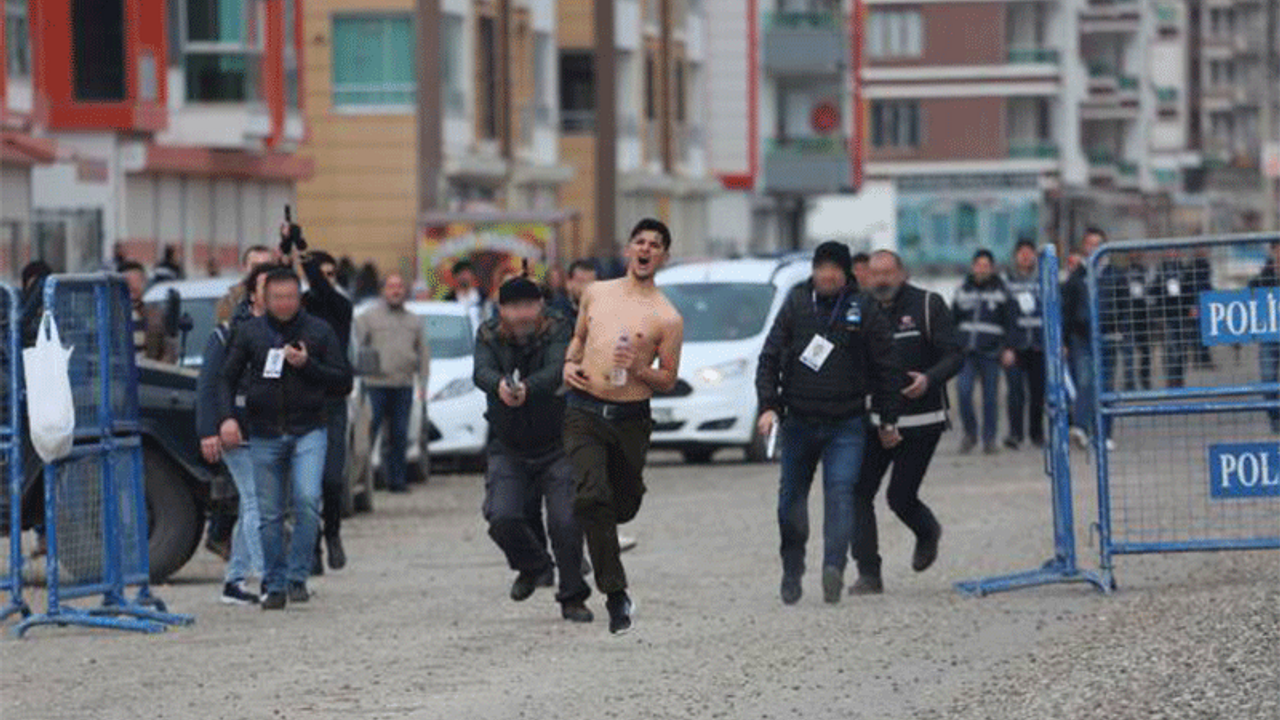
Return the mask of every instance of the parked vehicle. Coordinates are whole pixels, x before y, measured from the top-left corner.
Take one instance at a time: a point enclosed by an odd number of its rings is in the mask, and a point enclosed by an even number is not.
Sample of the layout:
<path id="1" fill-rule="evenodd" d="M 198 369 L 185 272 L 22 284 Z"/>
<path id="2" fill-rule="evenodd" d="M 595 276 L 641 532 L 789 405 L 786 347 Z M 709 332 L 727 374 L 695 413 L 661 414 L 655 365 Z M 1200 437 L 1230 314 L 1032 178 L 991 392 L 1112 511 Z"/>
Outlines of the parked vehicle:
<path id="1" fill-rule="evenodd" d="M 660 271 L 656 278 L 658 286 L 681 313 L 685 324 L 680 376 L 673 391 L 657 395 L 652 402 L 654 424 L 652 447 L 678 450 L 689 463 L 708 463 L 721 448 L 742 448 L 748 461 L 765 461 L 767 440 L 756 431 L 758 411 L 755 386 L 756 367 L 768 332 L 787 294 L 811 275 L 810 258 L 798 255 L 779 259 L 739 259 L 682 264 Z"/>

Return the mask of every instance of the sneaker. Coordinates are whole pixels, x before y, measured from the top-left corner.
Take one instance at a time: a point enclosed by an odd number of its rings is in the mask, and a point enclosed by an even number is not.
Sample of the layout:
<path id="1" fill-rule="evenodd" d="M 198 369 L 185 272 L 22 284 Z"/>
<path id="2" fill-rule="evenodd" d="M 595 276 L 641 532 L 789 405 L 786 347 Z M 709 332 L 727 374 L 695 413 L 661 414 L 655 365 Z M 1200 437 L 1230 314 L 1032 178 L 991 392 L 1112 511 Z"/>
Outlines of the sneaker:
<path id="1" fill-rule="evenodd" d="M 1072 427 L 1069 431 L 1069 436 L 1072 442 L 1081 450 L 1087 450 L 1089 447 L 1089 438 L 1082 428 Z"/>
<path id="2" fill-rule="evenodd" d="M 620 552 L 624 553 L 635 548 L 638 542 L 636 538 L 619 534 L 618 539 Z"/>
<path id="3" fill-rule="evenodd" d="M 849 587 L 848 593 L 853 596 L 872 595 L 876 595 L 883 594 L 883 583 L 880 576 L 870 575 L 860 575 L 856 582 Z"/>
<path id="4" fill-rule="evenodd" d="M 822 581 L 823 587 L 824 602 L 831 604 L 837 604 L 839 601 L 844 588 L 843 583 L 843 574 L 840 569 L 833 567 L 826 567 L 823 571 L 823 577 Z"/>
<path id="5" fill-rule="evenodd" d="M 784 576 L 781 585 L 781 598 L 785 605 L 795 605 L 801 598 L 803 593 L 801 582 L 799 577 L 790 577 Z"/>
<path id="6" fill-rule="evenodd" d="M 341 538 L 336 535 L 332 537 L 325 536 L 325 541 L 326 549 L 328 556 L 328 567 L 333 570 L 340 570 L 344 568 L 347 561 Z"/>
<path id="7" fill-rule="evenodd" d="M 317 541 L 313 557 L 313 563 L 310 574 L 313 576 L 323 576 L 325 571 L 324 563 L 320 546 L 319 541 Z"/>
<path id="8" fill-rule="evenodd" d="M 942 526 L 935 521 L 933 532 L 926 538 L 917 538 L 916 546 L 912 557 L 912 569 L 917 572 L 922 572 L 926 570 L 933 564 L 937 557 L 939 540 L 942 534 Z"/>
<path id="9" fill-rule="evenodd" d="M 220 600 L 222 604 L 244 606 L 258 604 L 260 600 L 259 596 L 245 589 L 242 582 L 227 582 L 224 585 Z"/>
<path id="10" fill-rule="evenodd" d="M 970 453 L 977 445 L 977 441 L 974 436 L 966 435 L 962 440 L 959 449 L 959 453 L 963 455 Z"/>
<path id="11" fill-rule="evenodd" d="M 565 620 L 576 623 L 591 623 L 594 619 L 594 614 L 580 601 L 574 602 L 566 602 L 561 604 L 562 618 Z"/>
<path id="12" fill-rule="evenodd" d="M 1020 449 L 1021 442 L 1019 439 L 1012 437 L 1006 437 L 1003 442 L 1004 447 L 1012 451 L 1016 451 Z"/>
<path id="13" fill-rule="evenodd" d="M 994 442 L 984 442 L 983 453 L 986 455 L 993 455 L 998 454 L 999 450 Z"/>
<path id="14" fill-rule="evenodd" d="M 625 591 L 619 591 L 615 593 L 610 593 L 606 603 L 606 607 L 610 617 L 609 629 L 612 634 L 619 635 L 628 632 L 632 626 L 632 615 L 634 611 L 634 605 Z"/>
<path id="15" fill-rule="evenodd" d="M 290 582 L 288 585 L 287 594 L 289 602 L 298 603 L 305 603 L 309 601 L 311 596 L 304 582 Z"/>
<path id="16" fill-rule="evenodd" d="M 554 583 L 554 568 L 550 566 L 541 572 L 520 572 L 511 587 L 510 596 L 513 601 L 520 602 L 528 599 L 538 587 L 552 587 Z"/>
<path id="17" fill-rule="evenodd" d="M 282 591 L 266 592 L 260 604 L 261 608 L 265 611 L 270 610 L 282 610 L 286 607 L 288 595 Z"/>

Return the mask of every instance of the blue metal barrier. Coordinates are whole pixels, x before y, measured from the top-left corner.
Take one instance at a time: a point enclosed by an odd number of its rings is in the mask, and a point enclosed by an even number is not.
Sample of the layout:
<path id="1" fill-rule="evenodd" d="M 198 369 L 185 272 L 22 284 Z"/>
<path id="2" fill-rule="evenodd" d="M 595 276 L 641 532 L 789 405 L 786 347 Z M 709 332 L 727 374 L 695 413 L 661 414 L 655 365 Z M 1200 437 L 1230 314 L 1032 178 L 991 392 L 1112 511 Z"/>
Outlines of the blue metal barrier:
<path id="1" fill-rule="evenodd" d="M 193 623 L 191 616 L 172 614 L 150 593 L 147 527 L 141 440 L 137 432 L 138 384 L 134 357 L 133 326 L 127 289 L 119 276 L 51 276 L 45 284 L 45 307 L 53 311 L 63 342 L 73 347 L 69 370 L 76 411 L 76 444 L 70 456 L 44 467 L 48 602 L 46 612 L 29 617 L 16 627 L 18 636 L 39 625 L 77 625 L 148 632 L 160 632 L 168 625 Z M 90 609 L 66 605 L 63 601 L 101 595 L 102 605 Z M 125 597 L 130 586 L 138 589 L 134 598 Z"/>
<path id="2" fill-rule="evenodd" d="M 1038 277 L 1043 312 L 1042 335 L 1046 365 L 1046 444 L 1044 449 L 1045 471 L 1051 482 L 1054 535 L 1054 556 L 1038 569 L 956 583 L 955 588 L 964 594 L 981 596 L 993 593 L 1049 584 L 1083 582 L 1091 583 L 1103 591 L 1111 589 L 1108 580 L 1097 573 L 1081 569 L 1077 565 L 1073 500 L 1069 462 L 1069 402 L 1066 387 L 1065 359 L 1062 325 L 1062 302 L 1059 284 L 1059 262 L 1054 248 L 1048 245 L 1040 254 Z"/>
<path id="3" fill-rule="evenodd" d="M 3 511 L 9 544 L 0 581 L 0 593 L 8 596 L 7 602 L 0 608 L 0 621 L 16 613 L 25 617 L 31 614 L 22 592 L 22 574 L 23 558 L 22 547 L 23 447 L 21 380 L 22 373 L 21 352 L 20 296 L 13 287 L 3 286 L 0 290 L 0 376 L 0 466 L 3 470 L 0 477 L 0 507 Z"/>
<path id="4" fill-rule="evenodd" d="M 1103 245 L 1088 260 L 1092 360 L 1097 398 L 1093 405 L 1093 451 L 1096 461 L 1101 569 L 1110 583 L 1116 554 L 1280 548 L 1280 321 L 1280 234 L 1256 234 L 1185 240 L 1144 240 Z"/>

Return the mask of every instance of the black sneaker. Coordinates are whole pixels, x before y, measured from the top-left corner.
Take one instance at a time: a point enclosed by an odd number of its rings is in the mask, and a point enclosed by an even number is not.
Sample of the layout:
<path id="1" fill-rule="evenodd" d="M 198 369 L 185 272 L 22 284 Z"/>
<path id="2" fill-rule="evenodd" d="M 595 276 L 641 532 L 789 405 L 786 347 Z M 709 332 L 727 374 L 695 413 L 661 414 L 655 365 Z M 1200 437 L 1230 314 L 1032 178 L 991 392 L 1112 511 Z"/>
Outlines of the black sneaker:
<path id="1" fill-rule="evenodd" d="M 594 614 L 580 601 L 562 603 L 561 607 L 562 611 L 562 618 L 568 621 L 578 623 L 591 623 L 594 619 Z"/>
<path id="2" fill-rule="evenodd" d="M 842 571 L 834 567 L 825 567 L 823 571 L 823 589 L 824 601 L 829 604 L 835 604 L 839 602 L 843 589 L 843 575 Z"/>
<path id="3" fill-rule="evenodd" d="M 926 570 L 933 564 L 937 557 L 939 541 L 942 533 L 942 526 L 935 521 L 933 530 L 927 538 L 917 538 L 915 550 L 913 554 L 912 567 L 916 572 L 922 572 Z"/>
<path id="4" fill-rule="evenodd" d="M 849 594 L 854 596 L 883 594 L 883 583 L 881 577 L 873 575 L 860 575 L 856 582 L 849 587 Z"/>
<path id="5" fill-rule="evenodd" d="M 341 539 L 340 537 L 336 535 L 332 537 L 326 536 L 325 539 L 326 550 L 328 555 L 328 567 L 333 570 L 340 570 L 345 567 L 347 560 Z"/>
<path id="6" fill-rule="evenodd" d="M 282 591 L 266 592 L 260 604 L 261 608 L 265 611 L 270 610 L 282 610 L 286 607 L 288 595 Z"/>
<path id="7" fill-rule="evenodd" d="M 958 452 L 963 455 L 968 454 L 972 451 L 977 444 L 976 438 L 972 436 L 966 435 L 962 440 Z"/>
<path id="8" fill-rule="evenodd" d="M 309 601 L 311 596 L 305 583 L 301 582 L 289 582 L 287 593 L 289 602 L 298 603 L 305 603 Z"/>
<path id="9" fill-rule="evenodd" d="M 609 629 L 612 634 L 618 635 L 628 632 L 632 626 L 632 620 L 631 616 L 634 610 L 633 604 L 625 591 L 619 591 L 608 596 L 606 607 L 610 617 Z"/>
<path id="10" fill-rule="evenodd" d="M 794 605 L 801 599 L 803 592 L 800 578 L 784 576 L 781 585 L 781 598 L 785 605 Z"/>
<path id="11" fill-rule="evenodd" d="M 224 584 L 223 590 L 220 599 L 223 604 L 244 606 L 249 605 L 258 604 L 260 600 L 259 596 L 244 589 L 242 582 L 229 582 Z"/>
<path id="12" fill-rule="evenodd" d="M 983 453 L 986 455 L 994 455 L 998 454 L 999 450 L 994 442 L 984 442 Z"/>
<path id="13" fill-rule="evenodd" d="M 1004 447 L 1012 451 L 1016 451 L 1020 449 L 1021 443 L 1019 439 L 1012 437 L 1006 437 L 1003 442 Z"/>
<path id="14" fill-rule="evenodd" d="M 520 572 L 512 585 L 510 595 L 511 599 L 518 602 L 528 599 L 538 587 L 552 587 L 554 583 L 554 567 L 549 567 L 540 572 Z"/>

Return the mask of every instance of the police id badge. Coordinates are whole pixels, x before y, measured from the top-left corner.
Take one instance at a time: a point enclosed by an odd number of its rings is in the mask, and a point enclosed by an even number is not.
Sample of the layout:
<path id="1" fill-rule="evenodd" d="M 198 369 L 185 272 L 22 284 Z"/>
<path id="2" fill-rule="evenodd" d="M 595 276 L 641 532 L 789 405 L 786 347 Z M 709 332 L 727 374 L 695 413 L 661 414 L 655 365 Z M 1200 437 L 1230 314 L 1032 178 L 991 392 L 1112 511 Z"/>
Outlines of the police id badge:
<path id="1" fill-rule="evenodd" d="M 861 326 L 862 316 L 859 300 L 855 299 L 851 300 L 845 315 L 845 322 L 849 329 L 855 329 Z"/>
<path id="2" fill-rule="evenodd" d="M 829 357 L 835 346 L 832 342 L 820 334 L 816 333 L 799 358 L 800 362 L 815 372 L 819 372 Z"/>

